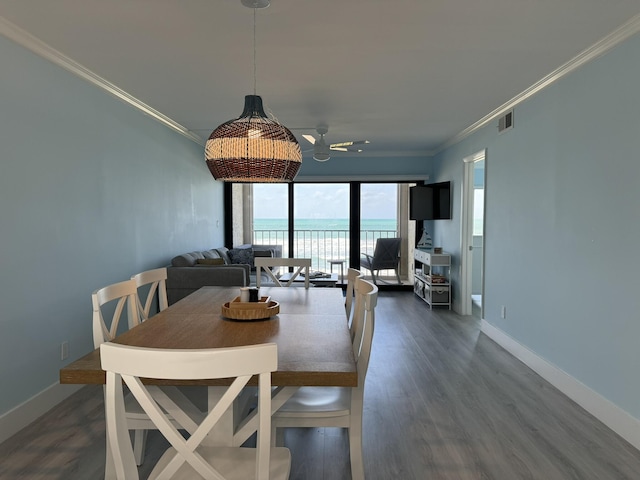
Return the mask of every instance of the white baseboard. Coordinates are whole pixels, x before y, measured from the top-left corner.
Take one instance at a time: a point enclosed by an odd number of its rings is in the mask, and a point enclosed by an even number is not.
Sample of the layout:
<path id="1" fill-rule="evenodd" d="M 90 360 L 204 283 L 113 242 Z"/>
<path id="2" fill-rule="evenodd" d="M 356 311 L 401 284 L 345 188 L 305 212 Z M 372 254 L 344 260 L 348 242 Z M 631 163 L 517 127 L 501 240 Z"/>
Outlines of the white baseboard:
<path id="1" fill-rule="evenodd" d="M 83 385 L 61 385 L 57 382 L 34 396 L 0 416 L 0 444 L 31 423 L 66 398 L 80 389 Z"/>
<path id="2" fill-rule="evenodd" d="M 536 354 L 499 329 L 482 319 L 481 330 L 485 334 L 575 402 L 640 451 L 640 420 L 634 417 L 604 397 L 569 375 L 565 372 Z"/>

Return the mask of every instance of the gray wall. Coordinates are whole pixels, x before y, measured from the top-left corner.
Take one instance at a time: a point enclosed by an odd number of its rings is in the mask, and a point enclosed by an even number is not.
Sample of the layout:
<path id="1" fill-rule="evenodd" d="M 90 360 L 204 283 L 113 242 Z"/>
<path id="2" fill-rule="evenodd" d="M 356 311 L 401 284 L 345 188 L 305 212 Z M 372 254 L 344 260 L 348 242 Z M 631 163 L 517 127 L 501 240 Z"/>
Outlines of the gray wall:
<path id="1" fill-rule="evenodd" d="M 438 155 L 434 167 L 434 181 L 453 180 L 454 220 L 434 223 L 435 237 L 456 255 L 455 275 L 459 275 L 461 187 L 464 157 L 486 148 L 486 235 L 485 318 L 491 324 L 635 417 L 640 419 L 640 385 L 638 374 L 640 363 L 640 297 L 638 293 L 640 218 L 640 36 L 636 35 L 605 55 L 591 62 L 515 108 L 515 129 L 498 136 L 495 124 L 488 126 Z M 507 307 L 507 319 L 500 319 L 501 304 Z"/>
<path id="2" fill-rule="evenodd" d="M 126 279 L 136 272 L 166 265 L 174 255 L 190 250 L 223 244 L 222 184 L 213 180 L 204 163 L 202 147 L 177 134 L 93 86 L 0 36 L 0 259 L 0 416 L 58 381 L 59 367 L 92 350 L 90 293 L 96 288 Z M 60 342 L 69 341 L 70 360 L 60 361 Z"/>

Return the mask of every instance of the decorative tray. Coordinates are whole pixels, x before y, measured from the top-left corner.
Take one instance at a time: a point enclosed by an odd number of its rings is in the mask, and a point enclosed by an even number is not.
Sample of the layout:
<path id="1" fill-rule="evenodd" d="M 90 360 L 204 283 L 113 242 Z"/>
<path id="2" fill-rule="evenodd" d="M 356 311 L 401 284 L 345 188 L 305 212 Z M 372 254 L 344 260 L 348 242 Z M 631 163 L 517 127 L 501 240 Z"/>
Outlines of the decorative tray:
<path id="1" fill-rule="evenodd" d="M 221 313 L 224 317 L 235 320 L 248 320 L 246 321 L 267 319 L 278 314 L 280 310 L 280 306 L 278 302 L 271 300 L 270 296 L 263 296 L 256 302 L 241 302 L 239 296 L 230 302 L 223 304 Z"/>

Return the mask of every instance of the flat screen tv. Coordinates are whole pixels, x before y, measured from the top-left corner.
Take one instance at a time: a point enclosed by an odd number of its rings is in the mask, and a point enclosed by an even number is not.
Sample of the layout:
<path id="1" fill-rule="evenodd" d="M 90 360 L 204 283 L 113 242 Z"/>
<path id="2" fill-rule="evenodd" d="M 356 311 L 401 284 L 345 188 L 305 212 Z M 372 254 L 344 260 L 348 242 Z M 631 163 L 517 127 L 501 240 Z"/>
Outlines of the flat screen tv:
<path id="1" fill-rule="evenodd" d="M 415 220 L 428 220 L 451 219 L 451 193 L 450 182 L 442 182 L 425 185 L 410 187 L 410 219 Z"/>

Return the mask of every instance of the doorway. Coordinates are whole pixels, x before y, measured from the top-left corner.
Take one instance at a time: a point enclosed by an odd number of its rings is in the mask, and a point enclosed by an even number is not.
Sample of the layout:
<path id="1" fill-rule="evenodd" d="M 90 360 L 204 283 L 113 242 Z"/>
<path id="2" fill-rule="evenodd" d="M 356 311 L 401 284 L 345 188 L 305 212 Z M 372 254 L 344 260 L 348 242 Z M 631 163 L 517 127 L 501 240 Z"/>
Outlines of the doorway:
<path id="1" fill-rule="evenodd" d="M 485 210 L 486 150 L 483 150 L 463 159 L 464 172 L 463 177 L 462 201 L 461 250 L 462 255 L 461 264 L 461 299 L 457 310 L 463 315 L 472 315 L 474 307 L 480 310 L 480 317 L 484 319 L 484 253 L 486 240 L 485 235 Z"/>

